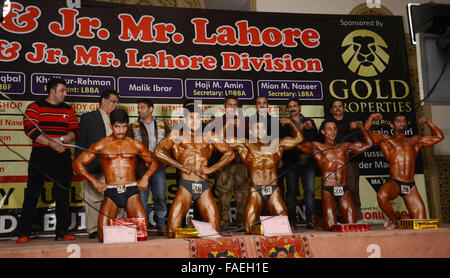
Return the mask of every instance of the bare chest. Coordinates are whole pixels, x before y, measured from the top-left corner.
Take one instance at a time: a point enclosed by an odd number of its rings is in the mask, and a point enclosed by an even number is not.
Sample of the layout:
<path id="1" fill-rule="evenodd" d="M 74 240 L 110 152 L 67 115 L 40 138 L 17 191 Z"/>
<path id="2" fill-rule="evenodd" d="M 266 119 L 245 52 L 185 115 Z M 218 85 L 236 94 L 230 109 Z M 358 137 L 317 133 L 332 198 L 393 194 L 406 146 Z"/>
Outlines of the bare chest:
<path id="1" fill-rule="evenodd" d="M 102 152 L 101 158 L 107 160 L 111 160 L 120 158 L 125 159 L 130 159 L 135 158 L 138 153 L 138 152 L 137 148 L 127 142 L 121 142 L 119 143 L 115 142 L 108 144 L 103 148 L 101 152 Z"/>
<path id="2" fill-rule="evenodd" d="M 256 168 L 260 168 L 265 169 L 273 167 L 277 167 L 276 166 L 281 158 L 282 154 L 281 148 L 271 145 L 268 146 L 254 145 L 253 144 L 248 147 L 249 151 L 246 160 L 247 164 L 251 165 Z"/>

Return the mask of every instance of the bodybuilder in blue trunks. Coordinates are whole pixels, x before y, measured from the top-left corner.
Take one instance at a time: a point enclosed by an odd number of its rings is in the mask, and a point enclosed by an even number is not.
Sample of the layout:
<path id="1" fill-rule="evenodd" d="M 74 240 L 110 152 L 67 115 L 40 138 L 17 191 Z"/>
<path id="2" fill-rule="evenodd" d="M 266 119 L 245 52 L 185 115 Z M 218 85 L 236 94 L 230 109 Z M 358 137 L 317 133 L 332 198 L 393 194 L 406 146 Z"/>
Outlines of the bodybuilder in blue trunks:
<path id="1" fill-rule="evenodd" d="M 197 205 L 202 218 L 207 222 L 211 223 L 213 228 L 220 233 L 220 221 L 218 209 L 209 186 L 208 175 L 229 164 L 235 157 L 232 149 L 225 143 L 213 132 L 202 132 L 201 110 L 198 106 L 192 105 L 185 108 L 184 115 L 184 128 L 181 130 L 177 129 L 172 131 L 165 139 L 161 140 L 155 150 L 155 155 L 162 161 L 168 163 L 181 170 L 180 182 L 175 199 L 169 212 L 167 237 L 172 238 L 175 236 L 175 229 L 181 227 L 183 217 L 185 216 L 189 209 L 192 201 L 197 201 Z M 222 153 L 221 159 L 215 164 L 208 168 L 208 161 L 214 149 L 215 148 Z M 174 158 L 169 154 L 172 153 Z"/>

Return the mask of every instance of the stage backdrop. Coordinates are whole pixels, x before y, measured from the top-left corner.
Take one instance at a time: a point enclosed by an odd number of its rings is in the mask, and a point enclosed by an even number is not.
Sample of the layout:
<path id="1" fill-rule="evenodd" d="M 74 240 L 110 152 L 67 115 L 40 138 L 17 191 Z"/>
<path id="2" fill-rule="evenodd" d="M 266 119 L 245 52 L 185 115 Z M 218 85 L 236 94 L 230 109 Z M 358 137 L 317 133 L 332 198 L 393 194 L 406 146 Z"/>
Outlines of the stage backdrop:
<path id="1" fill-rule="evenodd" d="M 28 159 L 31 149 L 31 141 L 23 132 L 23 118 L 18 108 L 24 110 L 29 103 L 45 96 L 45 81 L 54 76 L 64 78 L 68 85 L 68 101 L 79 114 L 96 109 L 99 95 L 104 89 L 113 88 L 119 90 L 121 106 L 127 110 L 134 121 L 137 116 L 136 100 L 140 98 L 151 98 L 155 103 L 155 115 L 162 119 L 171 127 L 180 121 L 182 113 L 181 103 L 187 99 L 201 100 L 204 120 L 223 114 L 223 100 L 226 95 L 235 94 L 241 101 L 246 116 L 254 113 L 253 101 L 258 96 L 267 96 L 270 103 L 269 113 L 286 117 L 285 101 L 292 96 L 303 101 L 302 114 L 314 119 L 319 127 L 333 100 L 340 99 L 346 104 L 347 113 L 356 121 L 364 121 L 370 113 L 379 112 L 385 116 L 385 120 L 373 124 L 380 132 L 391 133 L 388 122 L 392 115 L 399 112 L 407 114 L 411 126 L 407 131 L 411 136 L 417 132 L 404 37 L 402 18 L 397 17 L 264 13 L 149 7 L 82 1 L 82 8 L 72 9 L 67 7 L 67 1 L 23 1 L 11 3 L 12 11 L 0 25 L 0 89 L 16 102 L 11 102 L 2 97 L 0 101 L 0 138 L 13 149 Z M 14 236 L 17 231 L 18 216 L 22 205 L 27 178 L 27 162 L 0 144 L 0 237 Z M 389 169 L 380 149 L 374 148 L 361 155 L 361 168 L 360 186 L 363 220 L 373 223 L 383 222 L 383 217 L 376 200 L 376 190 L 387 177 Z M 45 187 L 39 202 L 36 229 L 49 234 L 55 229 L 54 205 L 50 182 Z M 82 195 L 81 179 L 75 175 L 71 191 L 72 222 L 71 230 L 84 231 L 84 202 L 77 196 Z M 422 166 L 418 159 L 415 179 L 423 199 L 427 201 Z M 174 169 L 168 169 L 167 194 L 169 205 L 176 193 Z M 320 177 L 316 178 L 316 197 L 320 205 Z M 397 211 L 406 211 L 403 202 L 400 198 L 395 201 Z M 296 210 L 304 218 L 304 208 L 301 203 Z"/>

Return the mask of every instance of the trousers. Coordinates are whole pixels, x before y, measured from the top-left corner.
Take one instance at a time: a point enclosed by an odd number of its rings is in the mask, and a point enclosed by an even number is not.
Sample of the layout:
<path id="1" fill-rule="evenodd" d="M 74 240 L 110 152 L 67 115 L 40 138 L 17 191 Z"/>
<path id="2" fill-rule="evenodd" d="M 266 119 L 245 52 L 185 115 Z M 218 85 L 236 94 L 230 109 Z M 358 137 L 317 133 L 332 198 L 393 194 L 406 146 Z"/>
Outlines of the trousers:
<path id="1" fill-rule="evenodd" d="M 66 233 L 70 223 L 70 189 L 73 176 L 71 154 L 69 148 L 60 154 L 51 149 L 43 147 L 33 147 L 29 160 L 27 189 L 26 187 L 22 210 L 22 214 L 19 221 L 20 232 L 25 235 L 29 235 L 32 230 L 32 226 L 38 200 L 44 187 L 44 183 L 50 179 L 43 173 L 46 173 L 53 181 L 52 196 L 56 203 L 56 233 Z"/>
<path id="2" fill-rule="evenodd" d="M 220 216 L 220 225 L 224 227 L 229 227 L 231 222 L 229 217 L 230 205 L 233 193 L 236 201 L 236 221 L 238 227 L 244 227 L 244 216 L 245 208 L 249 187 L 249 176 L 247 167 L 241 163 L 236 163 L 234 164 L 228 165 L 217 172 L 216 185 L 218 193 L 218 205 Z"/>

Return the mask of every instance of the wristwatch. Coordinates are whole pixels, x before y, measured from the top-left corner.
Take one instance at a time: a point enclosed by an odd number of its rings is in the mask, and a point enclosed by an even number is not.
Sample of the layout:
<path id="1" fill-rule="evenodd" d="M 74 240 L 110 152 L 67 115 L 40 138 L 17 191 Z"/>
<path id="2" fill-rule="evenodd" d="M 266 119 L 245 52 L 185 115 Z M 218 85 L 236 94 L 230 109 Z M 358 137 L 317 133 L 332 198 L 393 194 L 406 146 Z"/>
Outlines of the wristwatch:
<path id="1" fill-rule="evenodd" d="M 59 138 L 62 143 L 64 143 L 64 137 L 62 136 Z"/>

